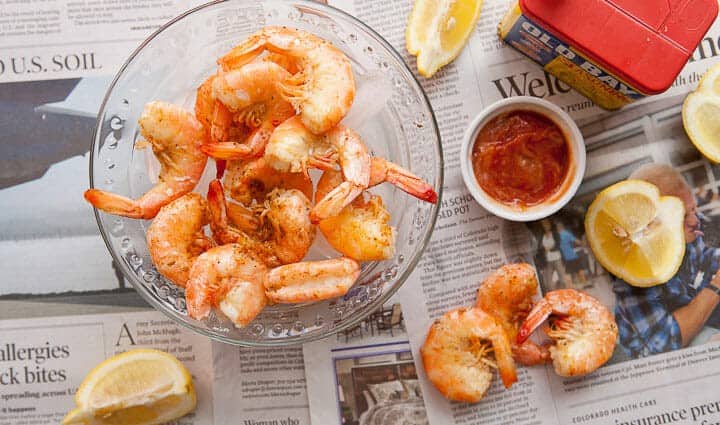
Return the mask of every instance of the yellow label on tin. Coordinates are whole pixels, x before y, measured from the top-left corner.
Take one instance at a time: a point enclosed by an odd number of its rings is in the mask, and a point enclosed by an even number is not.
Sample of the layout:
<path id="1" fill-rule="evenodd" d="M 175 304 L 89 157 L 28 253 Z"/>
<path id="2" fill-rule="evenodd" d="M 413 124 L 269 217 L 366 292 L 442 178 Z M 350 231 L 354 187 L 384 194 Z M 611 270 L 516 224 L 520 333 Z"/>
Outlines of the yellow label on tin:
<path id="1" fill-rule="evenodd" d="M 558 56 L 547 64 L 544 69 L 572 87 L 580 93 L 604 108 L 612 110 L 617 109 L 627 104 L 632 102 L 632 100 L 618 92 L 611 89 L 574 63 L 561 56 Z"/>

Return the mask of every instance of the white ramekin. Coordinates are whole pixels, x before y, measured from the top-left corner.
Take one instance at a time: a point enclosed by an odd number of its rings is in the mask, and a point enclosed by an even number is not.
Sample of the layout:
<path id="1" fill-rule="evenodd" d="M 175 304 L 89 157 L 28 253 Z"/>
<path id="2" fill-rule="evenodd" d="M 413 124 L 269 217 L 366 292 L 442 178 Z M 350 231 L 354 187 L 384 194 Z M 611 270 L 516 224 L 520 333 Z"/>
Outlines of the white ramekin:
<path id="1" fill-rule="evenodd" d="M 508 98 L 494 103 L 486 108 L 473 120 L 465 134 L 460 152 L 461 158 L 461 171 L 466 186 L 477 202 L 488 211 L 498 216 L 508 220 L 525 222 L 538 220 L 550 216 L 568 203 L 575 194 L 584 176 L 586 165 L 586 154 L 584 140 L 577 126 L 570 116 L 557 106 L 548 101 L 533 97 L 523 96 Z M 518 110 L 524 110 L 539 113 L 549 118 L 560 127 L 569 143 L 571 158 L 570 168 L 563 183 L 556 193 L 542 203 L 533 206 L 521 208 L 508 205 L 498 201 L 487 194 L 480 186 L 473 171 L 472 158 L 473 145 L 480 130 L 484 125 L 500 114 Z"/>

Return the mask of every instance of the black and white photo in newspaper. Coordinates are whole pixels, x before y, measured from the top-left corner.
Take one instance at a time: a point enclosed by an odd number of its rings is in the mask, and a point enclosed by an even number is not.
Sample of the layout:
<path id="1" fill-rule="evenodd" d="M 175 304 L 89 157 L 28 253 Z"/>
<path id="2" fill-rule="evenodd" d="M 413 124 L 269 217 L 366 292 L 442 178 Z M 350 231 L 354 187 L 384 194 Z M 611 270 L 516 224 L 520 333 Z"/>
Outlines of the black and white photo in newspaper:
<path id="1" fill-rule="evenodd" d="M 0 217 L 0 300 L 26 298 L 30 295 L 54 294 L 55 298 L 85 294 L 116 294 L 130 291 L 103 244 L 91 208 L 81 197 L 88 184 L 89 151 L 100 105 L 113 76 L 134 49 L 149 35 L 167 21 L 201 2 L 195 1 L 110 2 L 98 3 L 48 1 L 44 2 L 5 2 L 0 9 L 0 111 L 3 117 L 3 130 L 0 134 L 0 204 L 4 212 Z"/>
<path id="2" fill-rule="evenodd" d="M 338 333 L 335 337 L 304 344 L 305 369 L 313 371 L 308 377 L 308 396 L 312 423 L 347 425 L 424 425 L 428 423 L 423 396 L 405 328 L 405 320 L 399 298 L 395 296 L 389 300 L 377 310 L 353 326 Z"/>

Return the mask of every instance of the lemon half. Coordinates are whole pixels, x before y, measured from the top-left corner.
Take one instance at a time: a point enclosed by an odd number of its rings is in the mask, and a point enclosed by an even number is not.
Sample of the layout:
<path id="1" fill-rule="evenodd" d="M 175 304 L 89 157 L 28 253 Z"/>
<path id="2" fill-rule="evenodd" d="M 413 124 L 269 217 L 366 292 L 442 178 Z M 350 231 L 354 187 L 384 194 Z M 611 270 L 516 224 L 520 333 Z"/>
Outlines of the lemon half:
<path id="1" fill-rule="evenodd" d="M 707 71 L 703 77 L 696 91 L 687 96 L 682 108 L 683 125 L 690 140 L 705 157 L 716 163 L 720 162 L 720 62 Z"/>
<path id="2" fill-rule="evenodd" d="M 194 409 L 196 405 L 196 396 L 190 373 L 175 357 L 162 351 L 149 349 L 136 349 L 109 358 L 98 365 L 86 376 L 75 395 L 76 408 L 63 419 L 62 425 L 80 424 L 89 425 L 148 425 L 161 424 L 182 417 Z"/>
<path id="3" fill-rule="evenodd" d="M 714 96 L 706 92 L 700 91 L 689 94 L 682 107 L 683 123 L 688 137 L 701 153 L 713 162 L 720 162 L 720 96 Z"/>
<path id="4" fill-rule="evenodd" d="M 482 4 L 482 0 L 415 0 L 406 29 L 406 46 L 409 53 L 417 57 L 418 72 L 425 77 L 430 78 L 442 67 L 448 64 L 459 55 L 471 34 L 479 17 Z"/>
<path id="5" fill-rule="evenodd" d="M 610 272 L 633 286 L 648 287 L 665 283 L 676 274 L 681 264 L 685 253 L 684 224 L 685 208 L 683 203 L 679 198 L 671 196 L 661 196 L 657 187 L 647 182 L 639 180 L 626 180 L 611 186 L 600 192 L 589 208 L 585 220 L 586 235 L 590 246 L 598 262 Z"/>

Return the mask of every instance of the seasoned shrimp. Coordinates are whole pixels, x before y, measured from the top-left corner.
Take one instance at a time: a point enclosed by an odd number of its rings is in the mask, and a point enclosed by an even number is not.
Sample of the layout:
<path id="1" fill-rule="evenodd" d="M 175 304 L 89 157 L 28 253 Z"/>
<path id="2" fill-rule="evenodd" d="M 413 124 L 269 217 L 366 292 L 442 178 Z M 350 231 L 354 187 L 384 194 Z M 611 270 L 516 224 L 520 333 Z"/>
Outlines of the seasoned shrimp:
<path id="1" fill-rule="evenodd" d="M 263 281 L 268 269 L 262 262 L 255 259 L 252 254 L 241 246 L 236 244 L 229 244 L 213 248 L 198 256 L 191 269 L 185 292 L 187 309 L 189 316 L 199 320 L 207 317 L 213 307 L 217 307 L 238 327 L 245 326 L 257 316 L 268 302 Z"/>
<path id="2" fill-rule="evenodd" d="M 555 342 L 549 349 L 555 371 L 558 375 L 566 377 L 583 375 L 593 372 L 601 366 L 612 356 L 618 338 L 618 327 L 610 311 L 596 299 L 582 292 L 571 289 L 562 289 L 547 293 L 543 299 L 534 306 L 518 333 L 517 342 L 521 344 L 526 341 L 530 334 L 546 320 L 550 318 L 550 328 L 545 332 Z"/>
<path id="3" fill-rule="evenodd" d="M 191 269 L 185 292 L 188 312 L 191 318 L 200 319 L 207 317 L 213 307 L 217 307 L 239 327 L 246 325 L 254 319 L 269 301 L 287 303 L 321 300 L 341 296 L 353 285 L 359 275 L 359 263 L 343 258 L 321 261 L 295 263 L 270 270 L 260 261 L 255 258 L 253 252 L 238 244 L 226 244 L 209 250 L 197 257 Z"/>
<path id="4" fill-rule="evenodd" d="M 371 261 L 392 258 L 395 251 L 395 230 L 390 224 L 390 215 L 379 196 L 366 194 L 358 197 L 350 204 L 344 207 L 338 215 L 324 219 L 319 222 L 318 227 L 330 245 L 345 256 L 360 261 Z M 319 179 L 315 196 L 316 201 L 323 198 L 333 189 L 342 183 L 343 179 L 340 172 L 328 169 Z"/>
<path id="5" fill-rule="evenodd" d="M 360 274 L 360 265 L 357 261 L 347 258 L 341 257 L 335 259 L 316 261 L 308 261 L 289 264 L 272 269 L 265 280 L 266 294 L 271 301 L 277 303 L 296 303 L 323 300 L 342 296 L 353 286 Z"/>
<path id="6" fill-rule="evenodd" d="M 195 110 L 195 116 L 203 125 L 208 133 L 208 140 L 218 143 L 227 141 L 231 139 L 238 140 L 243 140 L 247 137 L 249 133 L 246 128 L 233 125 L 233 115 L 225 105 L 212 97 L 212 85 L 217 75 L 215 74 L 206 79 L 201 86 L 199 86 L 196 93 Z"/>
<path id="7" fill-rule="evenodd" d="M 478 289 L 476 306 L 495 317 L 506 332 L 511 343 L 514 359 L 520 364 L 528 366 L 549 362 L 550 354 L 546 347 L 540 346 L 529 340 L 520 345 L 516 343 L 517 336 L 519 329 L 532 307 L 532 297 L 537 293 L 538 283 L 534 268 L 526 263 L 504 265 L 485 278 Z"/>
<path id="8" fill-rule="evenodd" d="M 168 103 L 155 101 L 146 104 L 139 121 L 141 134 L 152 146 L 153 152 L 161 164 L 159 183 L 141 197 L 135 200 L 112 193 L 96 189 L 89 189 L 84 194 L 85 199 L 95 207 L 109 213 L 134 218 L 150 219 L 154 217 L 163 206 L 191 191 L 199 180 L 206 166 L 207 157 L 200 148 L 206 140 L 206 134 L 202 124 L 190 113 L 177 106 Z"/>
<path id="9" fill-rule="evenodd" d="M 290 101 L 298 112 L 304 125 L 315 134 L 323 134 L 337 125 L 348 112 L 354 99 L 356 86 L 350 62 L 346 55 L 327 41 L 305 31 L 285 27 L 269 26 L 253 34 L 218 61 L 224 71 L 236 69 L 250 62 L 263 52 L 268 51 L 290 57 L 299 71 L 278 85 L 280 92 L 286 100 Z"/>
<path id="10" fill-rule="evenodd" d="M 449 400 L 473 403 L 480 401 L 490 386 L 493 375 L 491 369 L 497 368 L 506 388 L 510 387 L 517 380 L 516 367 L 512 357 L 510 344 L 504 331 L 494 318 L 479 308 L 461 308 L 448 312 L 434 322 L 420 351 L 425 371 L 430 381 Z M 494 356 L 494 361 L 490 356 L 491 352 Z"/>
<path id="11" fill-rule="evenodd" d="M 280 124 L 273 133 L 266 147 L 265 158 L 272 167 L 280 171 L 307 173 L 308 168 L 332 169 L 337 162 L 343 173 L 344 181 L 317 203 L 311 212 L 311 219 L 315 223 L 322 219 L 335 215 L 358 196 L 369 186 L 371 158 L 365 145 L 358 134 L 351 129 L 340 125 L 333 128 L 324 135 L 318 136 L 309 131 L 300 120 L 299 116 L 295 116 Z"/>
<path id="12" fill-rule="evenodd" d="M 146 234 L 149 252 L 154 265 L 161 274 L 179 286 L 184 287 L 188 279 L 190 269 L 196 257 L 214 245 L 212 241 L 203 232 L 202 228 L 208 224 L 208 218 L 207 203 L 203 197 L 195 193 L 189 193 L 162 207 L 150 225 Z"/>
<path id="13" fill-rule="evenodd" d="M 269 166 L 263 157 L 247 161 L 228 161 L 224 182 L 225 188 L 231 198 L 245 205 L 251 205 L 253 201 L 262 203 L 270 192 L 276 188 L 300 190 L 309 200 L 313 198 L 313 183 L 307 174 L 301 173 L 280 172 Z"/>
<path id="14" fill-rule="evenodd" d="M 269 266 L 273 266 L 301 261 L 307 253 L 315 237 L 315 227 L 309 220 L 310 201 L 299 190 L 275 189 L 268 194 L 264 203 L 252 208 L 226 202 L 220 181 L 214 180 L 209 187 L 208 198 L 213 235 L 220 244 L 240 243 L 255 250 L 257 256 Z"/>
<path id="15" fill-rule="evenodd" d="M 295 111 L 292 105 L 282 98 L 277 88 L 278 83 L 288 78 L 291 74 L 281 66 L 271 61 L 256 61 L 239 68 L 218 74 L 212 81 L 211 96 L 235 115 L 235 122 L 254 129 L 246 140 L 214 140 L 203 148 L 208 155 L 220 159 L 238 159 L 261 156 L 271 134 L 276 126 L 294 115 Z"/>

